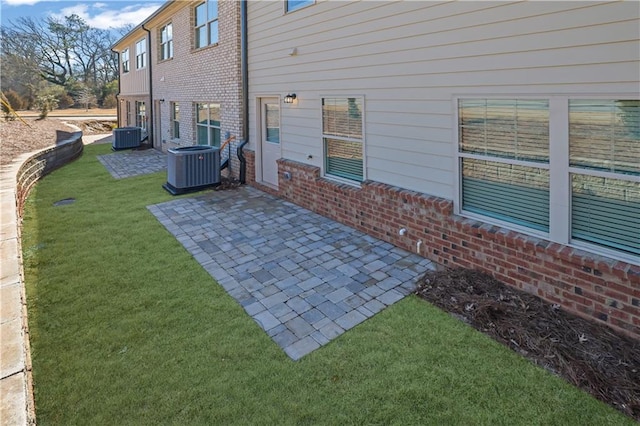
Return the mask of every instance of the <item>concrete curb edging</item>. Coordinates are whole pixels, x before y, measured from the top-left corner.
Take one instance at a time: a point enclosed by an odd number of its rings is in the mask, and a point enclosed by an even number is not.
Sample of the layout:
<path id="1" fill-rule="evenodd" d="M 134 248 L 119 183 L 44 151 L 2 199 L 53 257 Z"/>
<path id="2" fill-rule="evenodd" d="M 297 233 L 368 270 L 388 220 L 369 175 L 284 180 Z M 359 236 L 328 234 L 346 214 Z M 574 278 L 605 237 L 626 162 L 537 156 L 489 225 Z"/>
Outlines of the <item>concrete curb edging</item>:
<path id="1" fill-rule="evenodd" d="M 0 332 L 2 339 L 0 362 L 0 425 L 36 425 L 28 321 L 21 246 L 21 222 L 24 203 L 30 191 L 37 181 L 54 170 L 79 157 L 83 151 L 82 133 L 79 128 L 72 126 L 77 130 L 67 139 L 41 150 L 21 155 L 0 171 L 0 205 L 2 213 L 0 236 Z"/>

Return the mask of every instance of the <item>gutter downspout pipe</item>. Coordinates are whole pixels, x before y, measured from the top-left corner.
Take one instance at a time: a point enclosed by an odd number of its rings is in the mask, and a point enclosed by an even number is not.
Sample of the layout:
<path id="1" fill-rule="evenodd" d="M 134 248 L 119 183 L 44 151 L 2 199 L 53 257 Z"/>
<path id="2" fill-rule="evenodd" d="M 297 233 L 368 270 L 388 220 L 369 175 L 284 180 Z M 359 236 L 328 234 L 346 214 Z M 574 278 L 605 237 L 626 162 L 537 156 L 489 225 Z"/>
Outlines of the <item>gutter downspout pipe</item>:
<path id="1" fill-rule="evenodd" d="M 248 56 L 247 25 L 247 0 L 241 0 L 240 4 L 241 22 L 241 72 L 242 94 L 242 120 L 243 140 L 237 148 L 237 156 L 239 160 L 239 180 L 241 184 L 246 184 L 246 160 L 243 153 L 243 149 L 249 143 L 249 129 L 248 122 L 249 118 L 248 103 L 249 96 L 248 91 Z"/>
<path id="2" fill-rule="evenodd" d="M 110 49 L 113 53 L 117 55 L 118 71 L 118 92 L 116 96 L 117 121 L 117 127 L 122 127 L 121 124 L 121 109 L 120 105 L 121 101 L 120 97 L 121 91 L 121 82 L 120 57 L 120 53 L 113 49 Z"/>
<path id="3" fill-rule="evenodd" d="M 151 41 L 151 34 L 150 30 L 145 27 L 143 22 L 141 28 L 146 32 L 148 36 L 147 41 L 148 63 L 149 87 L 149 96 L 150 100 L 149 105 L 149 113 L 147 117 L 148 130 L 148 137 L 150 142 L 151 148 L 154 148 L 154 126 L 153 122 L 154 112 L 153 90 L 152 67 L 152 59 L 151 54 L 152 50 Z"/>

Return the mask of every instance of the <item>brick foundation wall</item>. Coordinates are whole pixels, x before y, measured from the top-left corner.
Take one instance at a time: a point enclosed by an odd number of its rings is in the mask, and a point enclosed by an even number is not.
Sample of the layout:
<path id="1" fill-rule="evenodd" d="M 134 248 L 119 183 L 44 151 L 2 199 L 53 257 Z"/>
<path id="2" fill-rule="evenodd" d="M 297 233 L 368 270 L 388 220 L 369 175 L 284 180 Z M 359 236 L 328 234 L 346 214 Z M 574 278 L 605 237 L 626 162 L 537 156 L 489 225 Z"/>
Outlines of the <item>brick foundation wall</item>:
<path id="1" fill-rule="evenodd" d="M 288 160 L 279 160 L 279 189 L 275 190 L 255 182 L 255 157 L 253 151 L 244 151 L 247 158 L 247 182 L 268 192 L 412 252 L 416 252 L 418 240 L 422 242 L 419 254 L 445 266 L 479 269 L 489 273 L 502 282 L 536 295 L 578 315 L 593 319 L 640 340 L 640 267 L 473 220 L 454 215 L 452 201 L 372 181 L 363 182 L 360 188 L 338 183 L 320 177 L 320 168 Z M 404 236 L 398 235 L 400 227 L 408 230 Z M 285 171 L 291 174 L 291 180 L 284 179 Z"/>

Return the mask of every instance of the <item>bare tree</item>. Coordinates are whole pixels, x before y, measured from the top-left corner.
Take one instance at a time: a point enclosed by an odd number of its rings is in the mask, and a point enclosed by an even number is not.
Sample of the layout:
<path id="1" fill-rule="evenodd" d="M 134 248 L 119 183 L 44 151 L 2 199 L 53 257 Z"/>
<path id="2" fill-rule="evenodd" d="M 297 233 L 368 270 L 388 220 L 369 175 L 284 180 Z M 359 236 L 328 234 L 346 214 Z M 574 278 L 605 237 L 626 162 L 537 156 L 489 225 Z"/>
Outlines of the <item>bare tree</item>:
<path id="1" fill-rule="evenodd" d="M 38 20 L 29 17 L 19 18 L 8 26 L 1 28 L 0 33 L 2 40 L 2 68 L 3 81 L 8 75 L 10 79 L 23 81 L 25 74 L 36 74 L 41 78 L 53 84 L 66 87 L 76 97 L 78 93 L 72 87 L 78 87 L 78 83 L 91 89 L 92 93 L 101 93 L 103 86 L 117 78 L 118 62 L 109 47 L 115 42 L 115 34 L 110 31 L 91 28 L 83 19 L 75 14 L 62 19 L 48 18 L 44 20 Z"/>

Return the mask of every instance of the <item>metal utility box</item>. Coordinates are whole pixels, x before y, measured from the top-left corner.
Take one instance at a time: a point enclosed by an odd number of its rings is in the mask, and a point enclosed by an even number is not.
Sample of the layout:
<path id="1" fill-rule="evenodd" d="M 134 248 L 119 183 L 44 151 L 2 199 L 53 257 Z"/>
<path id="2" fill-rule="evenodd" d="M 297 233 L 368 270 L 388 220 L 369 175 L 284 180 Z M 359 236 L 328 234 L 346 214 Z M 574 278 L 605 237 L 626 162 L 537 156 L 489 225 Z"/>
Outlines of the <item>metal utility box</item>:
<path id="1" fill-rule="evenodd" d="M 169 149 L 167 157 L 167 182 L 163 186 L 167 191 L 174 195 L 200 190 L 205 188 L 219 185 L 221 180 L 220 165 L 220 152 L 218 148 L 209 146 L 189 146 Z"/>
<path id="2" fill-rule="evenodd" d="M 141 144 L 141 128 L 137 127 L 124 127 L 122 128 L 117 128 L 113 130 L 113 136 L 112 149 L 114 150 L 129 149 L 139 147 Z"/>

